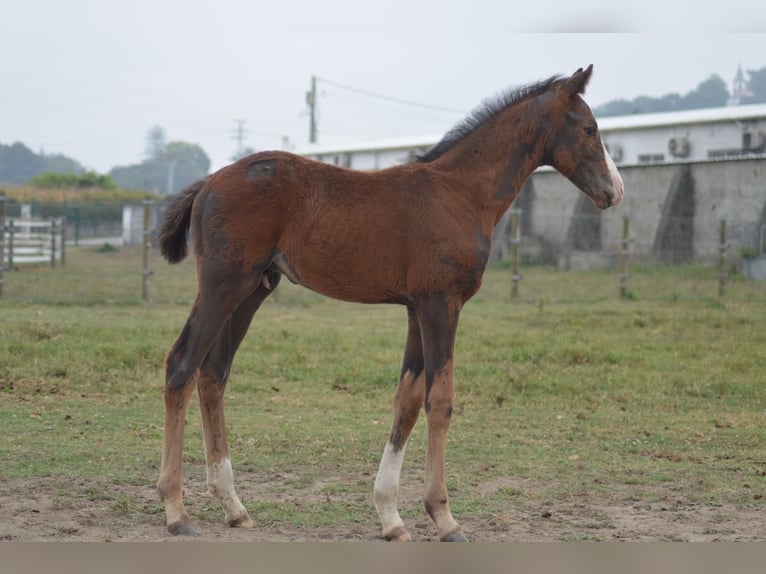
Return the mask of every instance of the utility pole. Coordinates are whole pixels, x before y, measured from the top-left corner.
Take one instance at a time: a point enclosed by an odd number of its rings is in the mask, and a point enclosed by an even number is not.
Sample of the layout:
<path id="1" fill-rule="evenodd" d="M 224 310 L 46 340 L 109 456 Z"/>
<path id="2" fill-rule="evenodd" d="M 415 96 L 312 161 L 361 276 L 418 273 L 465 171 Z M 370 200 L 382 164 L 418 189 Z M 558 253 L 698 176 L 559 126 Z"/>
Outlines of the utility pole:
<path id="1" fill-rule="evenodd" d="M 243 157 L 244 153 L 244 142 L 247 130 L 244 128 L 245 120 L 237 119 L 239 120 L 235 120 L 237 126 L 234 136 L 231 138 L 237 142 L 237 148 L 235 154 L 236 159 Z"/>
<path id="2" fill-rule="evenodd" d="M 306 94 L 306 102 L 309 106 L 310 118 L 309 141 L 311 143 L 317 143 L 317 93 L 316 88 L 317 80 L 316 76 L 312 75 L 311 80 L 311 89 Z"/>
<path id="3" fill-rule="evenodd" d="M 169 154 L 169 159 L 167 177 L 166 191 L 167 195 L 174 195 L 174 188 L 175 170 L 177 159 L 174 154 Z"/>

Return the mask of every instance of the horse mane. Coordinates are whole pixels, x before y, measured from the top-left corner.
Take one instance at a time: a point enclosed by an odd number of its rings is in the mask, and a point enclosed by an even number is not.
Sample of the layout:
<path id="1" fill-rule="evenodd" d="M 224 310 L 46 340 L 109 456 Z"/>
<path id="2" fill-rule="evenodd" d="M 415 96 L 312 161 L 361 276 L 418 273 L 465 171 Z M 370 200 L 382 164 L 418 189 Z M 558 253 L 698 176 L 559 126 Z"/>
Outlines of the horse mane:
<path id="1" fill-rule="evenodd" d="M 443 155 L 468 136 L 474 132 L 482 125 L 513 105 L 525 99 L 537 96 L 565 80 L 560 76 L 556 75 L 544 80 L 507 90 L 493 97 L 486 99 L 465 118 L 452 127 L 436 145 L 422 155 L 416 156 L 414 161 L 418 163 L 427 163 L 435 160 Z"/>

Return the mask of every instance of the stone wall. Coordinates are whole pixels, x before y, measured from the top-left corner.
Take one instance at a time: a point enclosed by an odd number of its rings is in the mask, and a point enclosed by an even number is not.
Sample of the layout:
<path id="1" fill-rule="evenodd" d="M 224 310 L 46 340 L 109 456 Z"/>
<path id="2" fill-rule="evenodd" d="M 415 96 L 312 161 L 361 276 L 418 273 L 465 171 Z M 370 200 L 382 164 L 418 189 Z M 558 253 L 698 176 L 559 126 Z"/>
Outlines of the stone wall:
<path id="1" fill-rule="evenodd" d="M 623 216 L 630 217 L 631 259 L 663 261 L 672 264 L 691 261 L 712 262 L 718 257 L 720 219 L 727 221 L 728 258 L 734 263 L 739 260 L 739 248 L 757 246 L 759 226 L 766 224 L 766 158 L 742 159 L 735 160 L 628 166 L 620 168 L 625 185 L 625 197 L 619 206 L 603 211 L 594 208 L 589 199 L 564 177 L 554 171 L 539 171 L 533 174 L 512 208 L 522 208 L 522 254 L 527 260 L 558 265 L 567 268 L 612 265 L 617 258 L 620 248 Z M 510 227 L 507 213 L 496 233 L 495 258 L 506 258 Z"/>

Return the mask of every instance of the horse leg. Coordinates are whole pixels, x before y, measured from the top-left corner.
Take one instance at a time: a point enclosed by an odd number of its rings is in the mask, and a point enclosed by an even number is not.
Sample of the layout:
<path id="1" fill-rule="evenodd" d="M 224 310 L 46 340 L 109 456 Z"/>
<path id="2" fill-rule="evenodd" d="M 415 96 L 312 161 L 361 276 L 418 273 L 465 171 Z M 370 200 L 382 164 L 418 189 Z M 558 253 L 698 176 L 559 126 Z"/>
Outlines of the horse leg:
<path id="1" fill-rule="evenodd" d="M 249 528 L 253 527 L 253 521 L 237 495 L 234 486 L 232 465 L 229 455 L 224 413 L 223 395 L 227 384 L 233 358 L 248 329 L 255 312 L 276 287 L 281 276 L 277 273 L 271 273 L 269 286 L 262 284 L 247 298 L 238 307 L 227 322 L 199 370 L 197 376 L 197 382 L 204 433 L 208 488 L 220 503 L 224 510 L 226 522 L 232 527 Z"/>
<path id="2" fill-rule="evenodd" d="M 163 448 L 160 475 L 157 486 L 160 497 L 164 504 L 166 513 L 166 522 L 168 531 L 175 535 L 194 535 L 195 532 L 182 501 L 182 457 L 186 408 L 194 385 L 190 383 L 179 386 L 172 386 L 166 382 L 165 393 L 165 415 Z M 191 378 L 187 371 L 186 376 Z"/>
<path id="3" fill-rule="evenodd" d="M 406 530 L 397 510 L 400 474 L 406 443 L 423 404 L 425 390 L 423 367 L 423 357 L 420 328 L 414 309 L 408 308 L 408 331 L 400 379 L 394 399 L 394 414 L 392 428 L 380 464 L 374 487 L 374 502 L 381 521 L 384 536 L 387 540 L 400 541 L 408 541 L 412 539 Z"/>
<path id="4" fill-rule="evenodd" d="M 468 541 L 460 527 L 451 515 L 449 506 L 445 475 L 445 461 L 446 439 L 454 405 L 453 360 L 455 338 L 461 305 L 438 295 L 427 298 L 417 309 L 422 333 L 425 370 L 425 405 L 428 427 L 428 439 L 424 501 L 425 508 L 437 527 L 440 541 Z"/>
<path id="5" fill-rule="evenodd" d="M 168 354 L 166 363 L 164 439 L 160 475 L 157 486 L 161 498 L 165 506 L 168 531 L 173 534 L 194 535 L 194 529 L 182 501 L 182 467 L 185 415 L 188 401 L 195 385 L 198 368 L 215 342 L 221 329 L 242 298 L 241 291 L 246 286 L 242 281 L 220 278 L 219 289 L 203 288 L 202 282 L 186 324 Z"/>

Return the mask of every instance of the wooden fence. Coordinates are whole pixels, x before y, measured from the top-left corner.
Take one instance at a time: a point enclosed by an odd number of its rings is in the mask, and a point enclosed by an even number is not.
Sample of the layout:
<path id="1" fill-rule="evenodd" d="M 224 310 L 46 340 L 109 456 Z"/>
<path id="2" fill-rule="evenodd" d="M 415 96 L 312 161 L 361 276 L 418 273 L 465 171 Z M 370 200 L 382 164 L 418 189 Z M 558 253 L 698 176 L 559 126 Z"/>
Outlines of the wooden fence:
<path id="1" fill-rule="evenodd" d="M 511 299 L 519 299 L 520 282 L 523 276 L 519 273 L 521 258 L 519 246 L 522 242 L 521 225 L 521 210 L 511 210 L 510 230 L 511 240 L 510 260 L 512 273 L 511 278 Z M 630 298 L 629 283 L 630 275 L 629 271 L 630 247 L 633 241 L 630 231 L 630 220 L 629 216 L 623 216 L 621 239 L 619 245 L 619 293 L 622 298 Z M 726 220 L 720 219 L 718 229 L 719 233 L 717 266 L 718 274 L 718 298 L 724 297 L 727 283 L 730 277 L 730 268 L 727 264 L 727 253 L 731 250 L 732 244 L 728 241 Z M 756 279 L 766 279 L 760 273 L 766 274 L 766 269 L 762 273 L 758 265 L 762 264 L 766 268 L 766 258 L 763 251 L 766 246 L 766 225 L 762 225 L 759 231 L 759 245 L 754 251 L 759 257 L 750 259 L 743 259 L 743 268 L 746 262 L 750 268 L 749 272 L 745 272 L 745 276 Z"/>
<path id="2" fill-rule="evenodd" d="M 12 271 L 21 265 L 46 263 L 55 268 L 57 263 L 64 265 L 66 256 L 66 227 L 63 219 L 35 220 L 8 219 L 3 226 L 3 254 L 2 264 L 5 270 Z"/>

